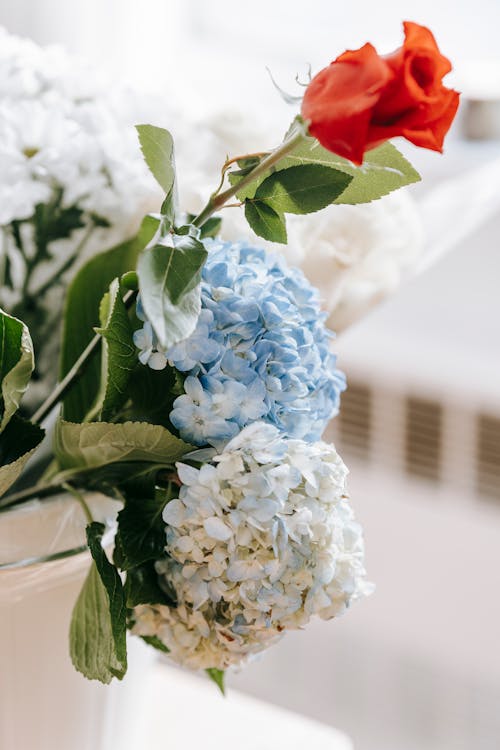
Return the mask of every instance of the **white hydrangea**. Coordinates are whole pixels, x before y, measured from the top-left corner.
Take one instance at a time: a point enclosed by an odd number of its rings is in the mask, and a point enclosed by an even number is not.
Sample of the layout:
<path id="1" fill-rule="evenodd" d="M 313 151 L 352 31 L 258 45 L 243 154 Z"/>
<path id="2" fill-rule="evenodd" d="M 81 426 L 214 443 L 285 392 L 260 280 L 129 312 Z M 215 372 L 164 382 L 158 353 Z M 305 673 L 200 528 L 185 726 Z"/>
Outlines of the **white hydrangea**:
<path id="1" fill-rule="evenodd" d="M 257 422 L 243 429 L 212 462 L 198 469 L 182 464 L 177 465 L 181 486 L 178 498 L 169 502 L 163 512 L 167 527 L 167 561 L 157 563 L 157 571 L 164 586 L 170 584 L 176 592 L 178 608 L 144 605 L 136 608 L 134 632 L 140 635 L 155 635 L 168 647 L 174 660 L 192 668 L 227 668 L 262 650 L 278 639 L 285 630 L 304 627 L 313 615 L 328 619 L 342 614 L 352 601 L 369 592 L 370 586 L 364 580 L 364 550 L 361 527 L 356 523 L 345 489 L 347 469 L 333 447 L 323 442 L 311 443 L 283 438 L 275 427 Z"/>
<path id="2" fill-rule="evenodd" d="M 53 364 L 60 338 L 53 332 L 60 320 L 63 290 L 70 277 L 87 258 L 133 236 L 145 212 L 158 209 L 162 195 L 142 158 L 134 126 L 138 122 L 162 122 L 167 118 L 149 98 L 140 95 L 57 47 L 41 48 L 32 41 L 14 36 L 0 28 L 0 306 L 26 321 L 30 328 L 36 352 L 36 376 L 32 381 L 24 405 L 31 410 L 48 394 L 55 376 Z"/>

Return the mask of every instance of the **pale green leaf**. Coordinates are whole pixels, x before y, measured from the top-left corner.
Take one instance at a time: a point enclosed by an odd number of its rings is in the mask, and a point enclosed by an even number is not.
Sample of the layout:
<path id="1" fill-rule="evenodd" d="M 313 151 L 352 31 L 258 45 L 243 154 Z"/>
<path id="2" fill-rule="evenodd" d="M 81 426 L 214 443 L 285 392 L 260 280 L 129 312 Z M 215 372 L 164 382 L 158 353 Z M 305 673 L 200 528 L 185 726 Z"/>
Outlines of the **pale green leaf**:
<path id="1" fill-rule="evenodd" d="M 174 185 L 175 177 L 175 171 L 173 161 L 173 140 L 171 134 L 166 129 L 146 124 L 136 126 L 142 151 L 146 162 L 152 174 L 168 196 L 171 192 Z"/>
<path id="2" fill-rule="evenodd" d="M 224 682 L 225 676 L 225 671 L 215 668 L 209 668 L 205 670 L 210 679 L 215 683 L 223 695 L 225 695 L 225 686 Z"/>
<path id="3" fill-rule="evenodd" d="M 194 331 L 201 309 L 200 270 L 206 256 L 199 248 L 194 253 L 193 261 L 183 270 L 187 255 L 181 248 L 157 244 L 143 253 L 139 259 L 137 268 L 142 304 L 146 315 L 151 324 L 162 347 L 167 349 L 177 342 L 186 338 Z M 192 242 L 193 238 L 185 236 L 175 240 L 178 242 Z M 170 295 L 174 292 L 174 301 Z"/>
<path id="4" fill-rule="evenodd" d="M 98 468 L 114 462 L 140 462 L 164 465 L 172 465 L 186 453 L 192 450 L 191 446 L 173 435 L 164 427 L 143 422 L 109 423 L 100 422 L 77 424 L 60 420 L 56 426 L 55 443 L 55 453 L 62 470 L 73 469 Z"/>
<path id="5" fill-rule="evenodd" d="M 91 567 L 73 611 L 70 627 L 70 654 L 74 667 L 87 678 L 109 684 L 114 676 L 121 680 L 127 671 L 126 635 L 126 604 L 125 595 L 118 571 L 108 560 L 102 546 L 102 538 L 105 525 L 93 522 L 87 529 L 87 540 L 93 560 Z"/>
<path id="6" fill-rule="evenodd" d="M 419 174 L 392 143 L 388 142 L 366 153 L 363 164 L 358 167 L 347 160 L 323 148 L 316 139 L 309 137 L 297 145 L 293 152 L 279 162 L 278 169 L 279 171 L 295 166 L 320 165 L 336 169 L 351 175 L 353 179 L 344 192 L 337 197 L 334 202 L 352 204 L 369 202 L 400 188 L 420 180 Z M 267 176 L 265 174 L 236 194 L 241 201 L 255 196 L 257 189 Z M 231 184 L 236 185 L 242 176 L 234 174 L 229 177 Z"/>
<path id="7" fill-rule="evenodd" d="M 0 309 L 0 376 L 1 388 L 0 411 L 1 418 L 0 425 L 0 432 L 4 429 L 12 416 L 17 410 L 28 385 L 34 367 L 33 346 L 28 329 L 23 322 L 9 315 Z"/>

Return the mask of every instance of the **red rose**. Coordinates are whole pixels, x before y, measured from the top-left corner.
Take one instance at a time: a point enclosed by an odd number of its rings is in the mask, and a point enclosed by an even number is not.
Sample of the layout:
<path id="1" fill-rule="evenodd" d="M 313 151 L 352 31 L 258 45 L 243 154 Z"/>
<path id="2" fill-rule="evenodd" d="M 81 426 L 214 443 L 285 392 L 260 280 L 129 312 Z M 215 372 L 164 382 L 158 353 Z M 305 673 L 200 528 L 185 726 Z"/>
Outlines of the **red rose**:
<path id="1" fill-rule="evenodd" d="M 366 44 L 358 50 L 345 52 L 313 78 L 304 95 L 301 114 L 309 124 L 309 132 L 327 149 L 358 164 L 362 163 L 364 152 L 377 146 L 394 136 L 403 136 L 416 145 L 441 152 L 443 141 L 458 108 L 459 93 L 443 86 L 442 79 L 451 69 L 451 63 L 440 52 L 430 30 L 415 23 L 404 22 L 405 40 L 403 46 L 390 55 L 380 56 L 371 44 Z"/>

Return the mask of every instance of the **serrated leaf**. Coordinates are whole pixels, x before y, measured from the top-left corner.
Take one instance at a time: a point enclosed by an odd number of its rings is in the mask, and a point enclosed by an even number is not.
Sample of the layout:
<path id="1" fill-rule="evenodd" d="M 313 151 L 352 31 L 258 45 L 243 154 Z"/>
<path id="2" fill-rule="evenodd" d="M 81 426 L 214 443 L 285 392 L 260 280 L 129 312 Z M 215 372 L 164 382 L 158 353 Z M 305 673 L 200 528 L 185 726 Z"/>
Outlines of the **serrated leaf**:
<path id="1" fill-rule="evenodd" d="M 280 171 L 294 166 L 321 165 L 340 170 L 353 177 L 352 181 L 343 193 L 338 196 L 334 202 L 353 204 L 369 202 L 400 188 L 420 180 L 419 174 L 392 143 L 388 142 L 366 153 L 363 164 L 359 167 L 331 152 L 323 148 L 316 139 L 307 136 L 289 155 L 279 162 L 278 168 Z M 254 197 L 259 185 L 267 178 L 265 174 L 237 193 L 238 199 L 243 200 L 249 197 Z M 243 177 L 231 172 L 229 179 L 232 185 L 236 185 Z"/>
<path id="2" fill-rule="evenodd" d="M 127 671 L 126 634 L 126 604 L 125 595 L 118 571 L 109 561 L 102 547 L 103 524 L 92 522 L 87 529 L 87 539 L 93 562 L 73 611 L 70 628 L 70 654 L 74 667 L 87 678 L 108 684 L 114 676 L 121 680 Z"/>
<path id="3" fill-rule="evenodd" d="M 210 679 L 215 683 L 220 690 L 223 695 L 225 695 L 225 686 L 224 682 L 225 676 L 225 672 L 222 670 L 214 668 L 209 668 L 205 670 Z"/>
<path id="4" fill-rule="evenodd" d="M 151 172 L 159 184 L 163 189 L 167 196 L 171 191 L 174 185 L 175 179 L 175 171 L 173 163 L 173 140 L 171 135 L 168 130 L 147 124 L 136 126 L 142 151 L 146 162 Z"/>
<path id="5" fill-rule="evenodd" d="M 110 286 L 109 292 L 104 295 L 100 308 L 101 327 L 94 329 L 103 337 L 101 364 L 101 385 L 96 403 L 92 410 L 92 414 L 97 416 L 104 421 L 113 417 L 128 398 L 127 389 L 131 375 L 137 363 L 137 350 L 133 342 L 133 331 L 127 310 L 123 301 L 121 285 L 118 279 L 114 279 Z"/>
<path id="6" fill-rule="evenodd" d="M 44 430 L 30 422 L 14 414 L 0 437 L 0 496 L 4 494 L 20 475 L 25 465 L 43 439 L 45 434 Z"/>
<path id="7" fill-rule="evenodd" d="M 351 181 L 352 177 L 338 170 L 320 165 L 313 164 L 305 166 L 297 166 L 277 171 L 264 180 L 255 193 L 255 198 L 263 201 L 279 214 L 287 213 L 300 214 L 305 214 L 317 211 L 331 204 L 345 189 Z"/>
<path id="8" fill-rule="evenodd" d="M 167 502 L 167 498 L 164 493 L 157 492 L 154 497 L 127 497 L 124 507 L 118 515 L 118 534 L 120 538 L 121 560 L 121 566 L 123 570 L 127 570 L 159 558 L 164 553 L 166 542 L 165 524 L 162 518 L 162 513 Z"/>
<path id="9" fill-rule="evenodd" d="M 149 243 L 157 233 L 161 218 L 149 215 L 144 219 L 138 232 L 133 238 L 91 258 L 76 275 L 67 292 L 64 314 L 64 326 L 62 342 L 60 375 L 61 379 L 65 376 L 94 335 L 93 330 L 99 323 L 99 308 L 101 300 L 113 279 L 135 268 L 139 254 Z M 98 352 L 88 364 L 85 370 L 64 399 L 63 413 L 65 418 L 76 422 L 83 420 L 94 403 L 100 386 L 101 374 L 100 356 Z"/>
<path id="10" fill-rule="evenodd" d="M 141 604 L 161 605 L 172 606 L 175 601 L 165 593 L 160 587 L 158 581 L 158 577 L 153 562 L 149 562 L 138 567 L 127 570 L 125 589 L 127 597 L 127 607 L 132 608 Z M 123 563 L 123 557 L 119 561 Z"/>
<path id="11" fill-rule="evenodd" d="M 169 417 L 173 407 L 173 402 L 183 391 L 182 386 L 179 391 L 177 383 L 177 377 L 182 377 L 175 369 L 167 365 L 163 370 L 154 370 L 139 363 L 132 372 L 128 390 L 128 394 L 131 401 L 130 414 L 131 421 L 148 421 L 171 429 Z"/>
<path id="12" fill-rule="evenodd" d="M 252 230 L 259 236 L 272 242 L 276 242 L 286 244 L 287 240 L 287 236 L 285 219 L 283 215 L 279 214 L 269 205 L 266 202 L 255 199 L 245 201 L 245 216 Z"/>
<path id="13" fill-rule="evenodd" d="M 96 468 L 117 462 L 141 462 L 166 466 L 172 465 L 193 447 L 173 435 L 162 426 L 142 422 L 108 423 L 101 422 L 77 424 L 60 420 L 56 427 L 54 450 L 60 466 L 63 470 L 83 468 Z"/>
<path id="14" fill-rule="evenodd" d="M 174 248 L 159 244 L 141 254 L 138 263 L 137 270 L 142 304 L 146 315 L 151 324 L 162 347 L 167 349 L 177 342 L 186 338 L 194 331 L 201 309 L 200 274 L 206 255 L 203 245 L 197 239 L 187 236 L 173 238 Z M 188 259 L 192 249 L 194 258 Z"/>
<path id="15" fill-rule="evenodd" d="M 18 408 L 21 400 L 27 388 L 34 367 L 33 346 L 28 329 L 23 322 L 9 315 L 0 308 L 0 376 L 1 388 L 0 411 L 0 432 L 4 429 L 11 418 Z"/>

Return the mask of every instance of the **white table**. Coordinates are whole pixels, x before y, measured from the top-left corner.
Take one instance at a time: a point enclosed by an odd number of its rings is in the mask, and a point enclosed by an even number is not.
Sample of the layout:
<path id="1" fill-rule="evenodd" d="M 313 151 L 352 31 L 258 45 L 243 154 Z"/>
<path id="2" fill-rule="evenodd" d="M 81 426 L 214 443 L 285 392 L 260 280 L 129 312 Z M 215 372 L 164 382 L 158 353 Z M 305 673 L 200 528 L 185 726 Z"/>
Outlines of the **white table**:
<path id="1" fill-rule="evenodd" d="M 337 730 L 310 719 L 245 695 L 229 688 L 227 697 L 223 697 L 214 683 L 203 677 L 196 676 L 157 662 L 149 669 L 144 688 L 144 697 L 145 724 L 148 728 L 147 736 L 142 738 L 140 746 L 143 750 L 196 750 L 219 750 L 226 747 L 241 750 L 353 750 L 353 745 L 347 736 Z"/>

